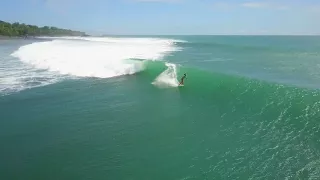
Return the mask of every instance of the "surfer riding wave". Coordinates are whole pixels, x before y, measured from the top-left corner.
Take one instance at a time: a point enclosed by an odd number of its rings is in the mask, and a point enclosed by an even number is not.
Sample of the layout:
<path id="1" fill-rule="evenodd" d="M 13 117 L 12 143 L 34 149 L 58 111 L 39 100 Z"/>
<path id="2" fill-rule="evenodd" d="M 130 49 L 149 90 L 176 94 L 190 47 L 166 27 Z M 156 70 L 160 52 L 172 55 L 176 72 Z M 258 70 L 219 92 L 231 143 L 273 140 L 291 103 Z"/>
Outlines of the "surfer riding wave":
<path id="1" fill-rule="evenodd" d="M 179 82 L 179 86 L 182 85 L 184 85 L 184 80 L 186 77 L 186 72 L 181 79 L 180 84 Z"/>

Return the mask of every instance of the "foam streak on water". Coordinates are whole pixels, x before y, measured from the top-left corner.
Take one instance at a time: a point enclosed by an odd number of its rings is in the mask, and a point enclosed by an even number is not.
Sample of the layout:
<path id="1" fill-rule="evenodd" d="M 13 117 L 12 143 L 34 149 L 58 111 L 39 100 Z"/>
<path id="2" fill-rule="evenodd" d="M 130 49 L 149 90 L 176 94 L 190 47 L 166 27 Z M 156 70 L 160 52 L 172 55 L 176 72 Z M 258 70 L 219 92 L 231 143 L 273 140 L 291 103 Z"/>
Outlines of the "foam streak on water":
<path id="1" fill-rule="evenodd" d="M 11 54 L 11 60 L 4 61 L 7 65 L 3 64 L 4 67 L 0 70 L 1 76 L 0 93 L 7 92 L 17 91 L 25 89 L 53 83 L 67 77 L 90 77 L 107 78 L 124 75 L 133 74 L 144 69 L 143 61 L 133 60 L 131 59 L 154 60 L 161 60 L 171 52 L 179 50 L 175 44 L 176 40 L 149 38 L 95 38 L 64 37 L 60 38 L 53 38 L 46 42 L 37 42 L 23 46 L 18 49 Z M 37 84 L 37 79 L 41 79 Z M 31 81 L 27 83 L 26 79 Z"/>

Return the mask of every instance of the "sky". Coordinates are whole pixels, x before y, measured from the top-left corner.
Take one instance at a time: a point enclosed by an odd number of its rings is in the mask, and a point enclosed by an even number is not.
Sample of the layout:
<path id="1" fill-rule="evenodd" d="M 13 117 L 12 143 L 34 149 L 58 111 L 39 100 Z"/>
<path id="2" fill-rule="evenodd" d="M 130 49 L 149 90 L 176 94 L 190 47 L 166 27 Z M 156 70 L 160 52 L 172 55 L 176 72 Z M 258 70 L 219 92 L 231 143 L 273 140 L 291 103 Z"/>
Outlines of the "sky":
<path id="1" fill-rule="evenodd" d="M 262 35 L 300 35 L 304 34 L 309 35 L 320 35 L 320 0 L 2 0 L 0 8 L 0 20 L 11 22 L 18 22 L 42 26 L 46 25 L 83 31 L 95 35 L 103 34 L 136 35 Z"/>

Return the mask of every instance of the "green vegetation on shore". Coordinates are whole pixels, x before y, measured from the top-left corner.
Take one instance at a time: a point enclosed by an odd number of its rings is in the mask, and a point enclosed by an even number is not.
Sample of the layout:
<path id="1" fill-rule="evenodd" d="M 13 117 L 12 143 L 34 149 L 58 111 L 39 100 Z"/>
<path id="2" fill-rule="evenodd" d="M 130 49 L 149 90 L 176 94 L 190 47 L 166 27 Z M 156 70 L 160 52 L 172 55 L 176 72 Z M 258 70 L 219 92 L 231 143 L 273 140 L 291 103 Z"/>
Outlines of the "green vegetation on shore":
<path id="1" fill-rule="evenodd" d="M 35 36 L 88 36 L 83 32 L 70 30 L 66 29 L 62 29 L 54 27 L 44 26 L 45 27 L 40 27 L 32 25 L 22 24 L 16 22 L 11 24 L 12 23 L 5 22 L 0 20 L 0 36 L 18 37 Z"/>

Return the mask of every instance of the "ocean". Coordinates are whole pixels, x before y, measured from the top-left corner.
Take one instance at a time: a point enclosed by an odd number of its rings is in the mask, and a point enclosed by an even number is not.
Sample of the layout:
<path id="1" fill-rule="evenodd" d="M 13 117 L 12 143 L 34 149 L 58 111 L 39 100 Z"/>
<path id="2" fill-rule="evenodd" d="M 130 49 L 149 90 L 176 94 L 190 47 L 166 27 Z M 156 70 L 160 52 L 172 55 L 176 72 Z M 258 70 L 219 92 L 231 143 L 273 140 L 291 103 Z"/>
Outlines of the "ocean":
<path id="1" fill-rule="evenodd" d="M 52 38 L 0 40 L 0 180 L 89 180 L 174 180 L 201 179 L 260 180 L 271 179 L 320 179 L 320 36 L 119 36 L 115 37 L 68 37 Z M 188 74 L 183 86 L 177 86 L 184 73 Z"/>

